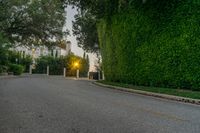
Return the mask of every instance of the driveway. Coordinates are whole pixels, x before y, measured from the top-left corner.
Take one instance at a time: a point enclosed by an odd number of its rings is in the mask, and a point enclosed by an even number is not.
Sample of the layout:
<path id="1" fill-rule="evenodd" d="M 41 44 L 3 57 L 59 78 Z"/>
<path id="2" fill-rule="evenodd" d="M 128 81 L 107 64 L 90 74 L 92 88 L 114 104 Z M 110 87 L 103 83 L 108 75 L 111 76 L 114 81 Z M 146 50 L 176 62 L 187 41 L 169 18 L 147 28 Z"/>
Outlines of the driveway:
<path id="1" fill-rule="evenodd" d="M 200 106 L 196 105 L 188 104 L 157 98 L 135 94 L 128 93 L 97 86 L 90 81 L 85 80 L 67 79 L 62 77 L 54 76 L 47 77 L 43 75 L 34 75 L 32 76 L 27 76 L 16 78 L 12 78 L 0 79 L 0 133 L 200 133 Z"/>

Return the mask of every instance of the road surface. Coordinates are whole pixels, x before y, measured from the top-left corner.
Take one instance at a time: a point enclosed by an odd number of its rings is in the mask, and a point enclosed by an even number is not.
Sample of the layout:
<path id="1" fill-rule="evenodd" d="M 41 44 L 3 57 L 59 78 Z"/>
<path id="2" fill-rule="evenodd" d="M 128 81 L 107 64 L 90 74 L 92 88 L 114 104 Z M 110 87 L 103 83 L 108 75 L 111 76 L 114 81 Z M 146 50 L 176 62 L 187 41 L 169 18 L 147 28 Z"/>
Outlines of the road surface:
<path id="1" fill-rule="evenodd" d="M 0 133 L 200 133 L 200 106 L 196 105 L 188 104 L 141 95 L 128 93 L 97 86 L 88 81 L 84 80 L 65 79 L 61 77 L 51 77 L 36 75 L 38 76 L 29 76 L 18 78 L 0 79 Z"/>

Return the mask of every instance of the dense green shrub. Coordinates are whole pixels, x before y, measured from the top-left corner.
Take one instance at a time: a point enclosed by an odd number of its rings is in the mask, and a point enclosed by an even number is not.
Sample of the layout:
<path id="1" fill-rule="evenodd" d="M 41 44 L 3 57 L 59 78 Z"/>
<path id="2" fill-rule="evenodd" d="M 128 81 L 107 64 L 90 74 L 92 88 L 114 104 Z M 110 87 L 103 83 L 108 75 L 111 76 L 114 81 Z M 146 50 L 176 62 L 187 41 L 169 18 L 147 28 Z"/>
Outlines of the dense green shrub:
<path id="1" fill-rule="evenodd" d="M 64 58 L 60 57 L 61 58 L 50 58 L 52 59 L 48 61 L 50 62 L 48 62 L 50 75 L 63 75 L 63 70 L 65 66 Z"/>
<path id="2" fill-rule="evenodd" d="M 24 69 L 25 68 L 21 65 L 15 64 L 9 64 L 9 70 L 7 71 L 12 72 L 13 72 L 14 75 L 21 75 L 23 73 Z"/>
<path id="3" fill-rule="evenodd" d="M 64 60 L 61 58 L 56 58 L 52 56 L 45 56 L 38 58 L 36 61 L 36 67 L 34 71 L 32 72 L 36 73 L 45 74 L 47 73 L 47 66 L 49 66 L 49 71 L 50 73 L 48 74 L 53 75 L 62 75 L 63 73 L 64 64 Z"/>
<path id="4" fill-rule="evenodd" d="M 4 73 L 7 72 L 8 68 L 7 66 L 1 65 L 0 66 L 0 73 Z"/>
<path id="5" fill-rule="evenodd" d="M 29 72 L 29 68 L 32 63 L 32 59 L 30 55 L 26 55 L 25 57 L 22 53 L 15 51 L 8 51 L 8 62 L 14 64 L 19 64 L 24 66 L 24 72 Z"/>
<path id="6" fill-rule="evenodd" d="M 76 76 L 76 72 L 78 68 L 79 70 L 79 76 L 82 77 L 87 77 L 89 69 L 89 57 L 84 54 L 83 58 L 75 55 L 73 54 L 68 55 L 65 59 L 66 71 L 66 75 L 69 76 Z M 75 63 L 78 63 L 78 66 L 75 66 Z"/>
<path id="7" fill-rule="evenodd" d="M 32 60 L 31 56 L 26 55 L 28 56 L 20 58 L 19 63 L 24 66 L 24 70 L 25 68 L 24 72 L 29 72 L 30 65 L 32 64 Z"/>
<path id="8" fill-rule="evenodd" d="M 4 66 L 8 64 L 8 50 L 10 46 L 9 45 L 7 42 L 7 41 L 2 35 L 0 31 L 0 65 Z"/>
<path id="9" fill-rule="evenodd" d="M 200 90 L 200 36 L 200 9 L 199 11 L 200 2 L 195 2 L 188 0 L 174 1 L 176 0 L 170 0 L 170 2 L 159 2 L 155 4 L 157 0 L 149 1 L 144 5 L 140 6 L 130 6 L 129 10 L 123 11 L 110 17 L 110 20 L 102 19 L 98 25 L 98 33 L 101 46 L 101 50 L 103 61 L 103 67 L 107 81 L 122 82 L 138 85 L 155 86 L 192 89 Z"/>

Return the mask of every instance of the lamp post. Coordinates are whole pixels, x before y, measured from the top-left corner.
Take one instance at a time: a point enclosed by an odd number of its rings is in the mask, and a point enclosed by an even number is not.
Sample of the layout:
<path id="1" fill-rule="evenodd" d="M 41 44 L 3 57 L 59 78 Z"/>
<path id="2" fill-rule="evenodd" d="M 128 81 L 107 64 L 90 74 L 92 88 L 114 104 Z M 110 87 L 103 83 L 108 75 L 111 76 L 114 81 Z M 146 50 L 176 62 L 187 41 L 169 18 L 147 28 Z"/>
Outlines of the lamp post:
<path id="1" fill-rule="evenodd" d="M 78 70 L 79 65 L 77 61 L 74 65 L 76 69 L 76 78 L 79 78 L 79 68 Z"/>

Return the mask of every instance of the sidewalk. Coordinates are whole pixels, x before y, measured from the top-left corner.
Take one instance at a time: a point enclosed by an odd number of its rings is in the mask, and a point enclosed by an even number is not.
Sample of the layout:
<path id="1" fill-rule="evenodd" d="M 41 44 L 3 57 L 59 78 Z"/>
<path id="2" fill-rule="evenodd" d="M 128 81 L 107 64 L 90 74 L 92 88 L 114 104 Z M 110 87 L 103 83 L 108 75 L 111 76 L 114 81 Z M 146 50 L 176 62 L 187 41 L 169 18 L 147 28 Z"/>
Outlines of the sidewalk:
<path id="1" fill-rule="evenodd" d="M 151 96 L 155 97 L 162 98 L 170 100 L 178 101 L 186 103 L 190 103 L 200 105 L 200 99 L 185 98 L 185 97 L 176 96 L 164 94 L 162 94 L 150 92 L 145 91 L 137 90 L 126 88 L 116 86 L 108 85 L 102 83 L 96 82 L 92 82 L 96 85 L 103 87 L 105 87 L 118 90 L 121 91 L 133 93 L 144 95 Z"/>

